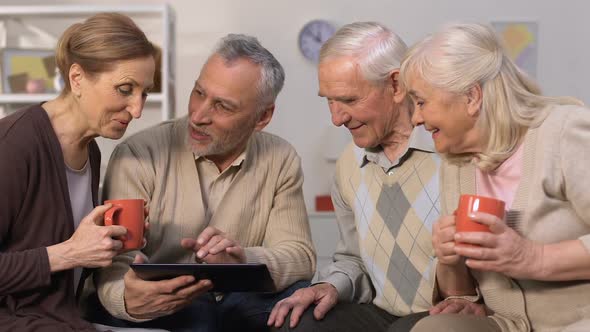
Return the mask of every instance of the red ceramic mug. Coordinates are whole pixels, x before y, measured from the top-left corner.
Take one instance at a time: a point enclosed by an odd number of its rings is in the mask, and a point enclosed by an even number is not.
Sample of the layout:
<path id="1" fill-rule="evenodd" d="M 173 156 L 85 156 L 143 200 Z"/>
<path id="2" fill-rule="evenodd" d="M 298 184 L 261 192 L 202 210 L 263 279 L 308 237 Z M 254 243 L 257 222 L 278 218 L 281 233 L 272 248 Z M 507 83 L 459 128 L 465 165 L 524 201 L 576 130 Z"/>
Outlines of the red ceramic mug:
<path id="1" fill-rule="evenodd" d="M 489 226 L 475 222 L 468 216 L 474 212 L 482 212 L 497 216 L 499 219 L 503 220 L 505 213 L 505 202 L 501 200 L 489 197 L 466 194 L 460 196 L 460 198 L 458 207 L 454 214 L 455 214 L 456 232 L 490 232 Z M 461 243 L 463 245 L 467 244 Z"/>
<path id="2" fill-rule="evenodd" d="M 144 230 L 144 223 L 145 219 L 144 210 L 144 199 L 118 199 L 116 200 L 109 200 L 105 201 L 105 204 L 109 203 L 113 205 L 104 215 L 104 222 L 105 226 L 118 225 L 125 227 L 127 230 L 127 234 L 118 239 L 123 242 L 123 250 L 128 250 L 139 249 L 143 246 Z"/>

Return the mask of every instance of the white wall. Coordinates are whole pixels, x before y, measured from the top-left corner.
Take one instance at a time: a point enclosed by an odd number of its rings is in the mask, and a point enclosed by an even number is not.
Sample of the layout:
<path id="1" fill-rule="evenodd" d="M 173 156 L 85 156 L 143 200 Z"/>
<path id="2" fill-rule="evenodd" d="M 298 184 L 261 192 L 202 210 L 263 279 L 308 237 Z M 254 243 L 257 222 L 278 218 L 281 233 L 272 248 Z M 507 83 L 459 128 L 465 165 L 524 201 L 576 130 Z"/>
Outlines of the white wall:
<path id="1" fill-rule="evenodd" d="M 176 115 L 185 115 L 189 91 L 205 59 L 217 39 L 232 31 L 254 35 L 279 59 L 285 68 L 287 76 L 285 88 L 279 97 L 275 115 L 267 131 L 281 135 L 295 146 L 302 158 L 306 178 L 304 189 L 308 208 L 312 211 L 314 195 L 329 192 L 332 166 L 323 159 L 323 149 L 328 129 L 331 125 L 326 102 L 317 96 L 316 67 L 302 57 L 297 48 L 297 36 L 302 26 L 311 19 L 322 18 L 330 20 L 338 26 L 357 20 L 375 20 L 387 24 L 401 35 L 410 45 L 445 22 L 463 20 L 486 22 L 497 20 L 535 20 L 539 23 L 538 61 L 537 78 L 546 93 L 554 95 L 571 95 L 590 102 L 587 80 L 590 75 L 590 47 L 585 36 L 590 29 L 590 22 L 587 18 L 590 11 L 590 3 L 583 0 L 551 1 L 525 0 L 445 0 L 380 1 L 376 0 L 299 0 L 295 1 L 265 0 L 179 0 L 168 2 L 174 7 L 177 18 L 177 80 Z M 147 110 L 146 118 L 136 122 L 130 130 L 134 131 L 153 124 L 159 117 L 158 110 Z M 121 2 L 113 0 L 93 1 L 55 0 L 59 3 L 90 3 L 115 4 Z M 0 4 L 31 4 L 44 2 L 25 0 L 0 0 Z M 111 147 L 102 143 L 105 155 Z M 161 3 L 154 0 L 130 3 Z"/>

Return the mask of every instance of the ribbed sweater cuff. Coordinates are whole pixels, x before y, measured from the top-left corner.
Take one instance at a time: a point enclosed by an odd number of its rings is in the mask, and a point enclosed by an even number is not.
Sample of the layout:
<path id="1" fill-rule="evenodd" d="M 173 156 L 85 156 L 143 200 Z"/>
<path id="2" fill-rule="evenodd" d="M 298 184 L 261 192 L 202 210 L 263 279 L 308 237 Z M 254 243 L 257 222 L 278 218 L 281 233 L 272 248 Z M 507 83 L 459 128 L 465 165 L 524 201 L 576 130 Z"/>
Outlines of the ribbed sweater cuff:
<path id="1" fill-rule="evenodd" d="M 586 235 L 579 237 L 579 239 L 588 251 L 590 254 L 590 235 Z"/>
<path id="2" fill-rule="evenodd" d="M 314 284 L 321 283 L 329 283 L 333 285 L 337 289 L 338 293 L 338 300 L 345 302 L 351 302 L 353 297 L 354 291 L 352 283 L 350 279 L 346 274 L 342 273 L 333 273 L 322 280 L 320 280 Z"/>
<path id="3" fill-rule="evenodd" d="M 39 282 L 41 286 L 48 286 L 51 282 L 51 268 L 47 251 L 47 247 L 43 247 L 37 249 L 39 259 L 38 266 L 39 270 L 40 282 Z"/>
<path id="4" fill-rule="evenodd" d="M 117 280 L 110 285 L 109 293 L 111 294 L 108 305 L 103 304 L 103 305 L 111 315 L 117 318 L 137 323 L 142 322 L 150 321 L 152 319 L 138 319 L 131 316 L 127 313 L 124 298 L 124 291 L 125 289 L 124 280 Z"/>
<path id="5" fill-rule="evenodd" d="M 249 248 L 244 248 L 244 250 L 246 258 L 246 263 L 266 263 L 264 257 L 265 257 L 263 252 L 262 252 L 261 248 L 253 247 L 247 247 Z"/>

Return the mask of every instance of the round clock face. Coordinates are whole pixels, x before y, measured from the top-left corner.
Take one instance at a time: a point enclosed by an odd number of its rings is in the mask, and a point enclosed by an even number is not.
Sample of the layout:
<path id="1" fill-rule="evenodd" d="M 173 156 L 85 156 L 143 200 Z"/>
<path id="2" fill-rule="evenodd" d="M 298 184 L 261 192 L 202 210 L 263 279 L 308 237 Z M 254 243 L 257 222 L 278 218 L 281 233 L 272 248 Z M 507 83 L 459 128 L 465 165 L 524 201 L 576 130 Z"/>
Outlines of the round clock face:
<path id="1" fill-rule="evenodd" d="M 314 20 L 307 23 L 302 29 L 299 35 L 299 47 L 303 55 L 308 59 L 315 62 L 319 61 L 319 55 L 320 49 L 324 42 L 330 38 L 336 31 L 335 27 L 329 22 L 322 20 Z"/>

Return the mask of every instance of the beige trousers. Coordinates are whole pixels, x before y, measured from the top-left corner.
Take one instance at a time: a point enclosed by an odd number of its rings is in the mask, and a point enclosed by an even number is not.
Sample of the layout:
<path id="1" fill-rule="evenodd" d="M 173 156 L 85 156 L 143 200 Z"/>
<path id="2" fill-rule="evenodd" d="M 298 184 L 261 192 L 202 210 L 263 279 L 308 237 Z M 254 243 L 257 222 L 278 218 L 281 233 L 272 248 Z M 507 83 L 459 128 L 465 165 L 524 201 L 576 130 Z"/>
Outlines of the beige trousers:
<path id="1" fill-rule="evenodd" d="M 590 331 L 590 319 L 585 319 L 574 324 L 570 325 L 563 330 L 562 332 L 586 332 Z"/>
<path id="2" fill-rule="evenodd" d="M 438 314 L 440 315 L 428 316 L 420 320 L 413 328 L 410 332 L 430 332 L 434 331 L 457 332 L 501 332 L 500 328 L 493 319 L 485 316 L 464 315 L 454 314 Z"/>

